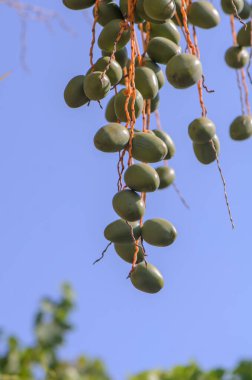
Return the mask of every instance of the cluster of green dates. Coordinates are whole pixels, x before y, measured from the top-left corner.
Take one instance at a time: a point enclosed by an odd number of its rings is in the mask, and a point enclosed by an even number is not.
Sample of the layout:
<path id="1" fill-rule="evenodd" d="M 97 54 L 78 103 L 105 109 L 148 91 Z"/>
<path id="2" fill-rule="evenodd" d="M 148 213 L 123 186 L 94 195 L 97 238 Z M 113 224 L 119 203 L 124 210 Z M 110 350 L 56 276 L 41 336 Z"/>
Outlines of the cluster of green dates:
<path id="1" fill-rule="evenodd" d="M 146 264 L 143 242 L 160 247 L 170 246 L 175 240 L 177 233 L 175 228 L 169 221 L 159 218 L 142 221 L 145 213 L 145 203 L 140 193 L 148 193 L 169 187 L 174 182 L 175 176 L 174 170 L 167 165 L 160 165 L 154 168 L 150 165 L 171 159 L 175 153 L 175 147 L 170 135 L 158 129 L 140 131 L 135 128 L 133 135 L 122 123 L 128 123 L 129 119 L 140 118 L 147 104 L 151 114 L 159 108 L 159 92 L 165 83 L 165 76 L 160 65 L 164 65 L 167 81 L 176 89 L 186 89 L 198 83 L 203 78 L 202 64 L 196 55 L 182 52 L 180 45 L 180 35 L 177 25 L 182 22 L 181 7 L 181 0 L 137 0 L 134 15 L 134 21 L 144 32 L 148 32 L 149 42 L 141 59 L 135 56 L 134 67 L 135 99 L 129 97 L 127 83 L 127 74 L 132 63 L 128 56 L 127 46 L 130 42 L 131 36 L 128 18 L 128 0 L 120 0 L 118 5 L 114 0 L 70 0 L 63 0 L 64 5 L 73 10 L 82 10 L 93 6 L 93 15 L 102 28 L 96 40 L 101 51 L 101 56 L 85 74 L 76 76 L 69 81 L 64 92 L 65 103 L 73 109 L 86 105 L 91 101 L 100 101 L 106 97 L 114 87 L 118 88 L 107 104 L 105 112 L 107 123 L 97 131 L 94 137 L 94 144 L 97 149 L 106 153 L 114 153 L 129 149 L 135 162 L 128 167 L 124 174 L 125 187 L 115 194 L 112 202 L 114 210 L 120 218 L 107 226 L 104 232 L 105 238 L 114 244 L 115 250 L 120 257 L 128 263 L 132 263 L 137 244 L 139 249 L 136 266 L 130 277 L 132 283 L 137 289 L 149 293 L 157 293 L 163 286 L 163 277 L 157 268 L 150 264 Z M 215 126 L 211 120 L 204 116 L 193 121 L 189 126 L 188 131 L 193 144 L 193 149 L 196 157 L 202 164 L 209 164 L 215 160 L 220 148 Z M 218 25 L 220 21 L 219 13 L 211 3 L 203 0 L 193 2 L 186 10 L 189 23 L 202 29 L 210 29 Z M 222 0 L 225 4 L 244 0 Z M 248 40 L 243 35 L 248 30 L 241 32 L 241 40 Z M 235 60 L 230 58 L 230 62 Z"/>
<path id="2" fill-rule="evenodd" d="M 159 162 L 163 160 L 169 159 L 175 154 L 175 147 L 173 142 L 169 135 L 159 129 L 146 132 L 135 131 L 132 141 L 132 155 L 135 160 L 141 162 L 130 165 L 125 171 L 124 176 L 125 188 L 114 195 L 112 202 L 113 208 L 117 215 L 121 218 L 107 226 L 104 232 L 105 238 L 114 243 L 115 250 L 121 258 L 127 262 L 132 263 L 137 243 L 139 250 L 137 257 L 137 264 L 130 277 L 133 285 L 138 289 L 150 293 L 155 293 L 163 287 L 163 278 L 158 269 L 149 263 L 146 265 L 144 258 L 144 250 L 141 242 L 144 241 L 152 245 L 160 247 L 165 247 L 173 243 L 176 237 L 176 230 L 171 223 L 163 219 L 153 219 L 147 220 L 140 228 L 140 222 L 143 218 L 145 213 L 145 204 L 140 194 L 143 193 L 151 193 L 160 189 L 166 188 L 172 184 L 175 177 L 175 173 L 173 169 L 167 166 L 158 166 L 155 170 L 150 164 Z M 130 137 L 129 130 L 121 124 L 113 122 L 106 125 L 99 129 L 95 135 L 94 140 L 95 147 L 102 152 L 111 153 L 120 151 L 126 148 L 129 143 Z"/>
<path id="3" fill-rule="evenodd" d="M 140 226 L 139 221 L 132 221 L 130 222 L 124 219 L 119 219 L 111 223 L 105 228 L 104 233 L 105 238 L 110 241 L 113 242 L 115 250 L 121 259 L 132 264 L 135 250 L 135 241 L 139 242 L 144 241 L 151 245 L 158 247 L 166 247 L 170 245 L 176 240 L 177 232 L 173 224 L 166 220 L 161 218 L 154 218 L 145 221 L 142 227 Z M 161 290 L 164 284 L 163 276 L 157 268 L 153 265 L 145 262 L 145 254 L 142 243 L 139 243 L 138 248 L 137 264 L 130 277 L 132 283 L 137 289 L 147 293 L 156 293 Z M 131 199 L 135 209 L 136 214 L 140 213 L 144 213 L 144 205 L 138 195 L 130 190 L 124 190 L 124 193 L 120 193 L 116 194 L 113 200 L 113 203 L 115 210 L 119 204 L 120 215 L 122 211 L 118 201 L 121 197 L 125 199 L 126 203 Z M 132 214 L 131 214 L 129 219 L 133 219 Z"/>
<path id="4" fill-rule="evenodd" d="M 249 63 L 250 55 L 247 48 L 252 46 L 251 21 L 249 20 L 239 31 L 237 35 L 237 45 L 232 47 L 228 48 L 225 54 L 225 61 L 228 66 L 233 69 L 237 70 L 244 69 Z M 243 115 L 235 118 L 231 124 L 229 130 L 231 139 L 236 141 L 240 141 L 245 140 L 252 136 L 252 119 L 251 115 Z M 250 4 L 245 0 L 233 0 L 240 18 L 244 20 L 250 19 L 252 14 L 252 9 Z M 226 1 L 222 0 L 222 7 L 225 13 L 230 14 L 234 13 L 231 12 L 233 8 L 227 6 L 228 3 Z"/>

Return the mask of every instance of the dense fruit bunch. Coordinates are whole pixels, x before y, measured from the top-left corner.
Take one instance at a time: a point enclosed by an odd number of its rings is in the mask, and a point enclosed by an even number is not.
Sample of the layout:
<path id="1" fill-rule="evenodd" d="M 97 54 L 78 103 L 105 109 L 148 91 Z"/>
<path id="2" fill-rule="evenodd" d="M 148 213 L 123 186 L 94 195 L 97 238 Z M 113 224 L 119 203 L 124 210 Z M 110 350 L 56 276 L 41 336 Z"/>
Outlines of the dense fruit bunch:
<path id="1" fill-rule="evenodd" d="M 108 225 L 104 232 L 105 237 L 114 247 L 118 255 L 132 266 L 129 276 L 133 285 L 139 290 L 149 293 L 157 293 L 163 286 L 163 277 L 156 267 L 146 262 L 144 242 L 159 247 L 167 247 L 175 241 L 177 233 L 172 223 L 162 218 L 143 220 L 146 207 L 146 194 L 166 188 L 174 183 L 175 172 L 167 163 L 175 155 L 175 146 L 170 136 L 161 129 L 158 108 L 161 88 L 165 85 L 165 76 L 160 65 L 165 65 L 166 78 L 170 85 L 178 89 L 184 89 L 196 85 L 198 92 L 202 114 L 193 120 L 188 127 L 189 136 L 192 141 L 194 154 L 200 163 L 209 164 L 216 160 L 221 174 L 218 157 L 220 146 L 214 123 L 208 118 L 203 98 L 204 79 L 197 39 L 196 28 L 210 29 L 217 26 L 220 21 L 219 13 L 209 1 L 173 0 L 120 0 L 119 4 L 111 0 L 62 0 L 69 9 L 78 10 L 93 6 L 94 19 L 90 52 L 90 67 L 86 74 L 73 77 L 66 86 L 64 95 L 67 105 L 73 108 L 82 106 L 92 101 L 99 102 L 114 91 L 106 107 L 105 116 L 107 123 L 98 130 L 94 137 L 94 145 L 98 150 L 108 153 L 119 152 L 118 173 L 118 192 L 113 196 L 112 205 L 119 218 Z M 245 30 L 241 30 L 238 35 L 239 46 L 230 48 L 226 54 L 226 62 L 232 67 L 239 69 L 248 63 L 249 57 L 242 46 L 248 46 L 247 39 L 249 27 Z M 231 127 L 231 137 L 239 140 L 244 138 L 245 134 L 251 134 L 252 126 L 251 115 L 236 118 Z M 222 0 L 224 12 L 231 14 L 245 13 L 243 0 Z M 93 49 L 96 39 L 96 23 L 102 26 L 97 42 L 102 55 L 95 63 L 93 59 Z M 179 27 L 184 37 L 187 48 L 185 53 L 181 52 Z M 150 129 L 152 113 L 156 116 L 158 129 Z M 136 129 L 137 120 L 142 120 L 142 130 Z M 142 53 L 140 50 L 138 40 L 139 35 L 142 41 Z M 189 29 L 188 22 L 191 26 L 192 34 Z M 125 163 L 127 157 L 127 169 Z"/>
<path id="2" fill-rule="evenodd" d="M 242 115 L 235 118 L 230 127 L 230 137 L 236 141 L 248 139 L 252 134 L 252 120 L 250 106 L 248 96 L 248 89 L 246 81 L 245 67 L 248 66 L 247 73 L 252 84 L 251 77 L 248 70 L 249 68 L 252 50 L 249 53 L 246 47 L 252 47 L 251 19 L 246 25 L 242 20 L 245 20 L 251 17 L 251 6 L 244 0 L 239 0 L 236 5 L 236 10 L 232 12 L 239 18 L 242 24 L 244 24 L 237 34 L 236 33 L 233 13 L 230 15 L 230 19 L 233 42 L 233 46 L 227 49 L 225 56 L 225 63 L 231 68 L 236 70 L 236 75 L 237 83 L 240 95 Z M 227 3 L 223 1 L 222 6 L 225 13 L 232 13 L 227 11 Z"/>

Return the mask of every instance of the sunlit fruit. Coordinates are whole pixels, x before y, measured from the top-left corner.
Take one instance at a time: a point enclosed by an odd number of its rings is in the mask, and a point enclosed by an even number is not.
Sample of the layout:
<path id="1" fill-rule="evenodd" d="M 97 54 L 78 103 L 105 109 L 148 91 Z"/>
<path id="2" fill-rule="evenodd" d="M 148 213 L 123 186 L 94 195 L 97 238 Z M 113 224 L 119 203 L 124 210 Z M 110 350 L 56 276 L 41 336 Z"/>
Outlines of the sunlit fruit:
<path id="1" fill-rule="evenodd" d="M 146 266 L 146 263 L 143 262 L 138 264 L 137 265 L 134 270 L 131 274 L 130 279 L 134 287 L 139 290 L 146 293 L 151 293 L 151 294 L 159 292 L 163 287 L 164 285 L 164 280 L 162 275 L 158 269 L 153 265 L 149 263 L 148 262 Z"/>

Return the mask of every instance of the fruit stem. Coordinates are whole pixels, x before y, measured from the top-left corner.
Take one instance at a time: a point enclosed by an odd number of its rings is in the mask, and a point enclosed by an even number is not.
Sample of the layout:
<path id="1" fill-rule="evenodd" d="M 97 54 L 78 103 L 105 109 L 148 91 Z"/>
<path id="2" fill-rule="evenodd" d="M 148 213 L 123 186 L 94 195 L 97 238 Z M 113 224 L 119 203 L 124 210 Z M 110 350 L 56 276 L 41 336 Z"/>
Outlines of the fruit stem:
<path id="1" fill-rule="evenodd" d="M 92 37 L 90 49 L 89 55 L 90 57 L 90 61 L 91 71 L 94 71 L 93 53 L 93 52 L 96 39 L 96 25 L 98 20 L 99 14 L 98 15 L 99 5 L 99 0 L 97 0 L 95 1 L 94 14 L 94 18 L 92 26 Z"/>
<path id="2" fill-rule="evenodd" d="M 100 258 L 96 259 L 93 263 L 93 265 L 94 265 L 99 262 L 103 259 L 105 254 L 109 248 L 112 244 L 112 242 L 109 242 L 109 243 L 103 251 Z"/>

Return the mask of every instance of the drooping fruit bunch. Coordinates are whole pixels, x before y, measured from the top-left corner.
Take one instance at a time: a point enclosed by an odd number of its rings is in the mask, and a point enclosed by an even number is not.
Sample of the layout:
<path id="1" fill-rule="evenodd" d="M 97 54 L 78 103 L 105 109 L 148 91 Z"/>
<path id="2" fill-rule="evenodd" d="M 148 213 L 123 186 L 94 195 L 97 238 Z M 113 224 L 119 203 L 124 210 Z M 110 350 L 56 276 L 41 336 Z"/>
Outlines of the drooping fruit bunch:
<path id="1" fill-rule="evenodd" d="M 165 72 L 168 83 L 176 89 L 186 89 L 194 85 L 197 87 L 201 112 L 189 125 L 188 131 L 196 158 L 203 164 L 209 164 L 216 160 L 223 182 L 225 196 L 231 222 L 233 223 L 226 192 L 225 183 L 218 158 L 220 147 L 215 125 L 207 116 L 207 111 L 203 98 L 203 90 L 207 90 L 200 57 L 196 28 L 210 29 L 219 25 L 220 17 L 213 4 L 207 1 L 177 0 L 120 0 L 118 5 L 114 0 L 62 0 L 65 6 L 74 10 L 82 10 L 93 6 L 93 14 L 94 18 L 90 51 L 90 67 L 84 75 L 79 75 L 71 79 L 65 88 L 64 97 L 68 106 L 76 108 L 94 101 L 100 102 L 111 93 L 105 112 L 107 123 L 97 130 L 94 137 L 94 144 L 97 149 L 106 153 L 119 153 L 118 170 L 118 191 L 114 196 L 112 201 L 113 209 L 119 218 L 108 225 L 104 231 L 104 236 L 109 242 L 108 247 L 113 243 L 116 252 L 121 258 L 132 265 L 129 276 L 134 287 L 148 293 L 156 293 L 163 287 L 164 281 L 162 275 L 156 267 L 146 261 L 144 242 L 159 247 L 166 247 L 174 243 L 177 235 L 176 229 L 170 221 L 160 218 L 144 220 L 147 194 L 174 185 L 175 172 L 167 163 L 175 155 L 175 146 L 171 138 L 161 127 L 158 109 L 161 89 L 165 83 L 165 76 L 161 66 L 165 64 Z M 250 114 L 234 120 L 231 136 L 240 139 L 251 129 Z M 226 53 L 226 60 L 231 67 L 239 68 L 248 62 L 248 56 L 239 49 Z M 223 0 L 222 5 L 225 12 L 233 14 L 246 12 L 240 4 L 244 0 Z M 101 51 L 101 56 L 96 62 L 93 58 L 93 51 L 96 40 Z M 180 30 L 185 38 L 186 53 L 182 52 Z M 156 117 L 157 129 L 152 128 L 152 114 Z M 97 23 L 102 27 L 97 39 Z M 139 43 L 141 37 L 142 50 Z M 142 126 L 136 128 L 137 123 Z"/>
<path id="2" fill-rule="evenodd" d="M 248 93 L 248 87 L 246 81 L 245 67 L 248 66 L 247 73 L 252 84 L 252 79 L 249 73 L 249 67 L 251 58 L 252 50 L 249 53 L 246 47 L 252 47 L 252 43 L 251 20 L 245 24 L 242 20 L 246 20 L 251 17 L 251 7 L 246 0 L 240 0 L 237 3 L 237 9 L 232 12 L 227 12 L 225 6 L 222 5 L 224 12 L 230 14 L 230 22 L 232 34 L 233 44 L 230 48 L 228 48 L 225 54 L 225 63 L 231 68 L 236 70 L 236 78 L 240 96 L 242 114 L 234 119 L 230 126 L 230 138 L 237 141 L 245 140 L 252 136 L 252 119 Z M 240 19 L 243 26 L 236 35 L 236 32 L 234 18 L 235 16 Z"/>

